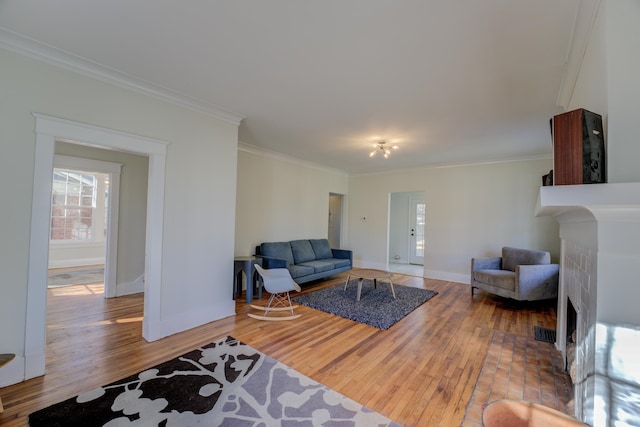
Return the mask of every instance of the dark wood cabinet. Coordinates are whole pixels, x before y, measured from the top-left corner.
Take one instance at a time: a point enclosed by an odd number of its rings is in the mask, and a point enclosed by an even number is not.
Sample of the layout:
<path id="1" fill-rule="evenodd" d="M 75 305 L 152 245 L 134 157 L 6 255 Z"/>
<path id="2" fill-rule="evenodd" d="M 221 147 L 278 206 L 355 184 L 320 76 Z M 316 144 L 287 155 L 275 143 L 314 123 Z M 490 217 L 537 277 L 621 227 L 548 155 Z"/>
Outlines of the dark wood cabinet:
<path id="1" fill-rule="evenodd" d="M 553 174 L 554 185 L 565 185 L 602 183 L 606 182 L 604 135 L 601 116 L 585 109 L 578 109 L 554 116 L 552 124 L 553 128 L 554 176 Z"/>

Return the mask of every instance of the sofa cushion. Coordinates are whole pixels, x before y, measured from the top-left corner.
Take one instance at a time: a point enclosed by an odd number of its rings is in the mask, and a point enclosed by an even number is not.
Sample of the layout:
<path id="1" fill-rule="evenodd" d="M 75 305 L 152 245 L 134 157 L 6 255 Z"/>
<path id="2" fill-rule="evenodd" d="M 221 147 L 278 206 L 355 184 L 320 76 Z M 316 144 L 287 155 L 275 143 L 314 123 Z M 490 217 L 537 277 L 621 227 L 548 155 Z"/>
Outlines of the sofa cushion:
<path id="1" fill-rule="evenodd" d="M 531 265 L 550 264 L 550 256 L 549 252 L 508 247 L 502 247 L 502 269 L 516 272 L 515 271 L 516 265 Z"/>
<path id="2" fill-rule="evenodd" d="M 295 240 L 290 242 L 294 260 L 295 264 L 303 263 L 309 261 L 315 260 L 316 258 L 315 252 L 314 252 L 310 242 L 306 240 Z"/>
<path id="3" fill-rule="evenodd" d="M 310 243 L 312 247 L 315 254 L 315 259 L 323 259 L 332 258 L 333 254 L 331 248 L 327 239 L 310 239 Z"/>
<path id="4" fill-rule="evenodd" d="M 294 260 L 290 242 L 266 242 L 261 244 L 260 250 L 260 254 L 268 257 L 278 258 L 287 260 L 287 265 L 293 264 Z"/>
<path id="5" fill-rule="evenodd" d="M 315 273 L 320 273 L 326 271 L 332 270 L 335 268 L 333 263 L 327 260 L 315 260 L 313 261 L 309 261 L 304 263 L 298 264 L 297 265 L 314 267 L 313 268 Z"/>
<path id="6" fill-rule="evenodd" d="M 295 265 L 293 264 L 287 267 L 293 279 L 299 278 L 300 277 L 309 275 L 314 274 L 314 268 L 311 266 L 299 265 Z"/>
<path id="7" fill-rule="evenodd" d="M 478 270 L 473 272 L 473 280 L 511 291 L 515 291 L 515 272 L 504 270 Z"/>
<path id="8" fill-rule="evenodd" d="M 322 261 L 328 261 L 333 263 L 335 268 L 347 267 L 351 265 L 351 263 L 349 259 L 348 259 L 328 258 L 330 259 L 325 259 Z"/>

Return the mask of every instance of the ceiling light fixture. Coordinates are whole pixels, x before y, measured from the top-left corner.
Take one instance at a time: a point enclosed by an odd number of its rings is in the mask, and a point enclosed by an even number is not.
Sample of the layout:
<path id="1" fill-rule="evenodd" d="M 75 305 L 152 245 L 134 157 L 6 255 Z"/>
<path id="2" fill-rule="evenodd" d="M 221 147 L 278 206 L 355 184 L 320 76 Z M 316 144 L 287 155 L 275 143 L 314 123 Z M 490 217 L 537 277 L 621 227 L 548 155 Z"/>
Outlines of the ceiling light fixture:
<path id="1" fill-rule="evenodd" d="M 373 157 L 377 155 L 379 153 L 381 153 L 385 159 L 388 159 L 390 152 L 391 154 L 391 149 L 395 150 L 399 148 L 397 145 L 393 145 L 390 149 L 386 147 L 386 141 L 379 141 L 379 142 L 373 145 L 374 149 L 369 155 L 369 157 Z"/>

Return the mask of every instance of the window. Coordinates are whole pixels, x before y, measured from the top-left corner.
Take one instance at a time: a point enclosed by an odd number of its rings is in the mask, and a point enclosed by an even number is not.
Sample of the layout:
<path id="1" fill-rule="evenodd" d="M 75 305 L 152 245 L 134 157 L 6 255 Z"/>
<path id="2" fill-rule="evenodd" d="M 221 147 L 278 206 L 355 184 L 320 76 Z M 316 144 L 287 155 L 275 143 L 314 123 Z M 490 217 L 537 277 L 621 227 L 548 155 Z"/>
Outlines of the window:
<path id="1" fill-rule="evenodd" d="M 94 241 L 98 231 L 104 234 L 104 230 L 96 230 L 96 225 L 103 221 L 96 221 L 96 214 L 105 212 L 102 203 L 98 203 L 99 181 L 100 174 L 89 172 L 56 168 L 53 175 L 52 198 L 51 231 L 50 237 L 52 241 Z"/>
<path id="2" fill-rule="evenodd" d="M 415 252 L 417 257 L 424 257 L 425 237 L 425 218 L 426 214 L 425 211 L 426 203 L 416 203 L 416 212 L 415 235 L 416 239 L 415 244 L 416 245 Z"/>

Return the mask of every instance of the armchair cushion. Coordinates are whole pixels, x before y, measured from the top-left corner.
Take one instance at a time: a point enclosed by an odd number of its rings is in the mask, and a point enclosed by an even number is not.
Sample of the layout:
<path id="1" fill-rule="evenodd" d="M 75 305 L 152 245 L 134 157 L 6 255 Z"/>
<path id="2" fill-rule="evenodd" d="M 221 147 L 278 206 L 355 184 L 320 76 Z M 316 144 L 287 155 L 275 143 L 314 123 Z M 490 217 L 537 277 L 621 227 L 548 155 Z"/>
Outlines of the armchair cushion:
<path id="1" fill-rule="evenodd" d="M 515 292 L 516 273 L 506 270 L 480 270 L 474 272 L 473 276 L 475 281 L 478 281 L 510 291 Z"/>
<path id="2" fill-rule="evenodd" d="M 510 247 L 502 247 L 502 269 L 516 272 L 516 266 L 521 265 L 531 265 L 550 264 L 550 256 L 549 252 L 533 250 L 521 249 Z"/>
<path id="3" fill-rule="evenodd" d="M 483 270 L 500 270 L 502 263 L 502 258 L 498 257 L 494 257 L 490 258 L 472 258 L 472 271 Z"/>

